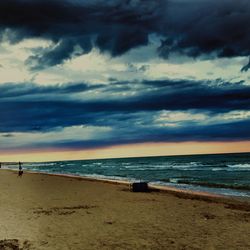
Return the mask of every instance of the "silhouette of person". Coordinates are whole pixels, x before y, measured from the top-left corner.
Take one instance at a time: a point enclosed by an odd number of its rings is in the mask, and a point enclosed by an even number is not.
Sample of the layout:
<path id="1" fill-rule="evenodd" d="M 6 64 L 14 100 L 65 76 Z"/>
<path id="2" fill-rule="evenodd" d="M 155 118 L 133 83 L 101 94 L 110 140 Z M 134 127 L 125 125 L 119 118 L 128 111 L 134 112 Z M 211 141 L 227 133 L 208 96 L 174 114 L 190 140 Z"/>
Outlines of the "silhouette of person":
<path id="1" fill-rule="evenodd" d="M 19 171 L 18 176 L 21 177 L 22 177 L 23 173 L 22 166 L 22 164 L 19 160 Z"/>

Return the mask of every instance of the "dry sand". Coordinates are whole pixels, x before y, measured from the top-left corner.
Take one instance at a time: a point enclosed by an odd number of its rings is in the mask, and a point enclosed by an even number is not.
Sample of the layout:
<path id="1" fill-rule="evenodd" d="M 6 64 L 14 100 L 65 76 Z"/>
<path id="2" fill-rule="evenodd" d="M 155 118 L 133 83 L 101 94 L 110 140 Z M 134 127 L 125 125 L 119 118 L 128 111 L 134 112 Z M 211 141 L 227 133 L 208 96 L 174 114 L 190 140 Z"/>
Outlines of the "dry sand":
<path id="1" fill-rule="evenodd" d="M 40 174 L 24 173 L 23 178 L 18 178 L 16 172 L 0 170 L 0 249 L 81 249 L 212 249 L 250 249 L 250 202 L 187 194 L 178 192 L 163 192 L 135 193 L 129 192 L 128 186 L 124 184 L 118 185 L 74 178 L 55 176 Z"/>

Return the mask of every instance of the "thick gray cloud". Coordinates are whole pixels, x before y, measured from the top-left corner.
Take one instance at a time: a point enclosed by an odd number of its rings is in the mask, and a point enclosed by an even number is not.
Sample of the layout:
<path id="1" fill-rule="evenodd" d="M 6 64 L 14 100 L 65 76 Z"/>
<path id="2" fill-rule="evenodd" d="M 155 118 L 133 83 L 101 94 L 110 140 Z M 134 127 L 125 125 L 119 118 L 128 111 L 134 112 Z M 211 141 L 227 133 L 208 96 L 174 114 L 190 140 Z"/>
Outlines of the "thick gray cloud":
<path id="1" fill-rule="evenodd" d="M 235 122 L 230 122 L 213 125 L 204 125 L 200 126 L 188 125 L 184 127 L 172 129 L 172 128 L 147 127 L 127 128 L 127 130 L 121 129 L 115 131 L 112 137 L 107 138 L 80 140 L 63 140 L 59 141 L 47 140 L 47 142 L 42 141 L 33 141 L 32 144 L 26 146 L 25 148 L 36 149 L 40 150 L 53 147 L 59 149 L 80 149 L 103 148 L 110 146 L 114 146 L 118 145 L 127 144 L 151 142 L 181 142 L 190 141 L 205 142 L 209 141 L 212 142 L 220 141 L 218 142 L 249 141 L 250 137 L 249 128 L 250 124 L 250 120 L 245 121 Z M 12 149 L 21 149 L 13 144 Z M 21 148 L 24 149 L 23 145 Z"/>
<path id="2" fill-rule="evenodd" d="M 240 81 L 236 83 L 236 79 L 248 79 L 234 77 L 234 83 L 222 79 L 212 80 L 150 80 L 147 76 L 155 77 L 158 68 L 153 65 L 159 63 L 159 67 L 165 67 L 162 62 L 170 56 L 174 56 L 176 62 L 193 58 L 204 59 L 244 57 L 230 61 L 242 63 L 250 54 L 250 2 L 246 0 L 169 0 L 91 0 L 9 0 L 0 2 L 0 39 L 9 43 L 8 50 L 11 51 L 11 46 L 27 38 L 36 38 L 51 41 L 43 47 L 21 48 L 28 51 L 26 58 L 20 53 L 17 64 L 5 57 L 2 69 L 6 76 L 11 70 L 6 68 L 5 63 L 17 68 L 23 63 L 36 72 L 36 76 L 24 78 L 43 82 L 47 79 L 62 79 L 67 73 L 58 76 L 66 67 L 61 67 L 61 71 L 39 71 L 62 63 L 66 60 L 88 53 L 95 47 L 94 55 L 98 55 L 97 50 L 112 57 L 125 56 L 111 61 L 119 66 L 115 75 L 112 70 L 103 72 L 97 67 L 95 73 L 104 75 L 109 82 L 98 84 L 93 74 L 90 84 L 84 80 L 66 84 L 40 85 L 33 83 L 8 83 L 0 84 L 0 136 L 5 142 L 9 142 L 8 148 L 15 148 L 15 138 L 22 138 L 30 148 L 85 148 L 102 147 L 126 143 L 149 142 L 204 141 L 223 141 L 250 140 L 250 86 L 248 82 Z M 139 54 L 131 54 L 127 51 L 144 46 Z M 49 139 L 48 135 L 54 135 L 61 130 L 60 138 Z M 128 73 L 138 73 L 140 80 L 134 80 Z M 248 71 L 249 63 L 242 68 L 242 72 Z M 157 78 L 168 77 L 162 72 Z M 78 138 L 73 131 L 83 133 Z M 128 76 L 120 78 L 120 74 L 128 74 Z M 77 79 L 82 79 L 85 74 L 81 74 Z M 160 56 L 160 59 L 154 60 L 154 56 Z M 140 57 L 140 60 L 135 62 L 135 57 Z M 126 62 L 126 70 L 122 69 Z M 120 81 L 116 79 L 126 79 L 126 81 Z M 198 70 L 203 70 L 205 64 Z M 190 79 L 188 72 L 185 76 Z M 93 133 L 88 133 L 90 128 Z M 38 138 L 35 142 L 32 138 Z"/>
<path id="3" fill-rule="evenodd" d="M 149 142 L 186 141 L 190 140 L 203 141 L 223 141 L 250 140 L 249 124 L 250 125 L 249 115 L 244 117 L 244 112 L 250 111 L 250 87 L 241 82 L 237 83 L 230 83 L 219 80 L 212 82 L 204 82 L 180 80 L 163 80 L 161 81 L 121 82 L 114 82 L 108 85 L 100 84 L 95 86 L 84 83 L 68 84 L 53 86 L 40 86 L 33 84 L 6 84 L 0 85 L 0 103 L 1 107 L 0 112 L 1 121 L 0 132 L 5 136 L 11 137 L 14 132 L 38 133 L 46 133 L 50 131 L 56 131 L 60 128 L 68 128 L 74 126 L 108 127 L 112 129 L 108 137 L 82 140 L 73 140 L 50 142 L 39 141 L 32 143 L 32 148 L 45 148 L 49 146 L 58 147 L 84 148 L 101 147 L 126 143 Z M 170 112 L 172 116 L 162 120 L 162 112 Z M 238 119 L 232 118 L 231 112 L 236 112 L 233 116 L 238 113 Z M 135 89 L 139 90 L 136 94 L 130 95 Z M 178 111 L 185 115 L 178 118 Z M 99 92 L 93 96 L 93 90 Z M 198 118 L 205 115 L 205 118 Z"/>
<path id="4" fill-rule="evenodd" d="M 9 34 L 10 41 L 14 43 L 28 37 L 38 37 L 53 40 L 56 45 L 31 57 L 27 62 L 33 69 L 38 69 L 59 64 L 66 59 L 71 58 L 76 54 L 88 53 L 94 45 L 103 52 L 107 52 L 114 56 L 120 55 L 137 46 L 146 45 L 150 34 L 156 34 L 163 39 L 158 51 L 162 57 L 167 57 L 173 52 L 187 55 L 193 57 L 225 57 L 250 56 L 250 14 L 250 2 L 246 0 L 220 0 L 158 0 L 154 1 L 148 0 L 127 0 L 99 1 L 41 0 L 32 1 L 26 0 L 0 1 L 0 27 L 2 32 L 8 28 L 14 31 Z M 77 53 L 75 45 L 81 48 Z M 247 70 L 248 66 L 242 69 Z"/>
<path id="5" fill-rule="evenodd" d="M 242 67 L 241 71 L 244 72 L 248 71 L 250 67 L 250 58 L 248 64 L 243 67 Z"/>

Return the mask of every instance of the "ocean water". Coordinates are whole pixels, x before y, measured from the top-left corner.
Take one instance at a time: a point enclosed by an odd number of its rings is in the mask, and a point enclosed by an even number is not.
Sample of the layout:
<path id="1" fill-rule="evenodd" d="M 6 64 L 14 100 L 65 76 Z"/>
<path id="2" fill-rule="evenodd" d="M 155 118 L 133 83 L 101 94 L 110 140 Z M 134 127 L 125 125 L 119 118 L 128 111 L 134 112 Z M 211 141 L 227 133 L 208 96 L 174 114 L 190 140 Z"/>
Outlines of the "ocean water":
<path id="1" fill-rule="evenodd" d="M 111 159 L 95 160 L 62 161 L 52 162 L 28 163 L 23 164 L 24 169 L 40 172 L 50 173 L 67 174 L 89 177 L 115 180 L 146 181 L 152 184 L 175 187 L 180 189 L 200 191 L 204 191 L 214 193 L 233 196 L 250 197 L 250 153 L 244 153 L 240 154 L 225 154 L 203 155 L 179 156 L 146 157 L 134 158 Z M 10 164 L 2 167 L 9 168 L 17 168 L 17 165 Z"/>

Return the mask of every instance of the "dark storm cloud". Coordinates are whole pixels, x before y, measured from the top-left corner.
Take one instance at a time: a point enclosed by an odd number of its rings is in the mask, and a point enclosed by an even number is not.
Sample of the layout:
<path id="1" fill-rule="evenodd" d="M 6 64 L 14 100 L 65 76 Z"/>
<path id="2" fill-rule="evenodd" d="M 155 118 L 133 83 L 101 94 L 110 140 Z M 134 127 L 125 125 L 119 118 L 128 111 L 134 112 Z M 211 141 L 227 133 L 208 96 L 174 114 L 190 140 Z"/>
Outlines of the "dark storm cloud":
<path id="1" fill-rule="evenodd" d="M 250 28 L 248 24 L 250 20 L 249 12 L 250 10 L 250 2 L 246 0 L 236 1 L 231 0 L 213 1 L 206 1 L 188 0 L 186 1 L 172 1 L 176 4 L 170 4 L 168 10 L 170 23 L 168 23 L 169 30 L 171 30 L 173 34 L 162 42 L 161 52 L 167 56 L 169 52 L 173 51 L 182 52 L 194 57 L 205 54 L 216 52 L 217 56 L 222 57 L 245 56 L 249 55 L 249 46 L 250 36 L 249 34 Z"/>
<path id="2" fill-rule="evenodd" d="M 51 148 L 62 149 L 85 149 L 102 148 L 124 144 L 162 142 L 177 142 L 194 141 L 198 142 L 209 141 L 218 141 L 222 142 L 231 141 L 246 141 L 250 140 L 250 133 L 249 129 L 250 125 L 250 119 L 245 121 L 235 122 L 230 122 L 214 125 L 192 126 L 188 126 L 177 128 L 159 128 L 155 127 L 135 128 L 124 130 L 116 131 L 113 136 L 107 139 L 105 138 L 81 140 L 63 140 L 55 142 L 54 141 L 42 142 L 36 141 L 32 142 L 32 145 L 28 145 L 22 146 L 22 149 L 27 149 L 38 150 Z M 21 149 L 13 145 L 12 149 Z M 5 149 L 0 149 L 1 151 Z"/>
<path id="3" fill-rule="evenodd" d="M 198 109 L 218 111 L 246 110 L 250 109 L 250 86 L 243 83 L 243 81 L 236 83 L 225 82 L 220 79 L 213 81 L 172 80 L 167 80 L 123 82 L 113 82 L 109 84 L 100 84 L 92 85 L 85 83 L 75 83 L 51 85 L 42 86 L 30 83 L 25 83 L 21 84 L 15 83 L 0 84 L 0 91 L 1 103 L 7 102 L 13 105 L 18 103 L 29 105 L 29 101 L 37 105 L 41 102 L 56 107 L 62 105 L 62 109 L 67 106 L 73 109 L 83 109 L 90 112 L 135 112 L 140 111 L 179 110 Z M 92 90 L 98 90 L 98 96 L 92 97 L 89 95 L 81 98 L 73 96 L 73 94 L 85 93 Z M 112 93 L 116 93 L 115 97 Z M 47 98 L 39 98 L 43 96 Z M 65 97 L 62 100 L 61 96 Z"/>
<path id="4" fill-rule="evenodd" d="M 168 57 L 170 53 L 176 52 L 193 57 L 225 57 L 250 56 L 250 14 L 250 2 L 246 0 L 201 0 L 158 0 L 154 1 L 148 0 L 113 0 L 109 1 L 99 0 L 90 1 L 44 0 L 9 0 L 0 2 L 0 26 L 2 31 L 8 28 L 15 32 L 9 32 L 9 39 L 14 43 L 26 37 L 38 37 L 53 40 L 55 45 L 45 51 L 41 51 L 30 58 L 27 62 L 33 69 L 38 69 L 59 64 L 66 59 L 89 52 L 93 46 L 97 46 L 102 52 L 108 52 L 113 56 L 121 55 L 132 48 L 142 45 L 147 45 L 149 34 L 156 34 L 163 38 L 158 51 L 162 57 Z M 76 45 L 81 49 L 76 51 Z M 248 70 L 247 66 L 242 70 Z"/>
<path id="5" fill-rule="evenodd" d="M 35 55 L 29 57 L 26 61 L 26 63 L 31 69 L 36 70 L 40 70 L 49 66 L 53 66 L 59 64 L 66 59 L 70 59 L 76 56 L 81 56 L 79 55 L 85 54 L 91 51 L 92 46 L 89 38 L 82 39 L 79 37 L 76 39 L 75 37 L 74 39 L 70 38 L 66 38 L 58 42 L 57 45 L 52 48 L 46 49 L 39 49 L 33 50 L 36 52 Z M 78 45 L 79 46 L 78 51 L 76 49 L 76 45 Z"/>
<path id="6" fill-rule="evenodd" d="M 115 143 L 113 138 L 118 138 L 122 143 L 139 142 L 141 137 L 145 141 L 182 141 L 194 139 L 201 140 L 229 140 L 249 138 L 249 122 L 247 118 L 240 122 L 233 122 L 218 121 L 217 125 L 209 124 L 205 126 L 191 121 L 180 121 L 177 127 L 155 127 L 154 118 L 159 116 L 158 112 L 165 110 L 170 111 L 187 111 L 193 113 L 204 113 L 212 117 L 221 114 L 236 110 L 246 111 L 250 110 L 250 87 L 241 83 L 225 83 L 220 80 L 213 82 L 202 82 L 181 80 L 177 81 L 167 80 L 163 81 L 121 82 L 115 82 L 110 85 L 101 85 L 91 86 L 87 84 L 66 84 L 54 86 L 43 86 L 24 84 L 8 84 L 0 85 L 0 115 L 1 119 L 0 132 L 6 134 L 17 132 L 42 132 L 53 131 L 61 128 L 80 125 L 95 126 L 107 126 L 112 128 L 113 136 L 106 140 L 106 146 Z M 136 95 L 129 95 L 132 85 L 134 89 L 140 89 Z M 91 90 L 97 91 L 99 95 L 91 97 Z M 127 90 L 121 89 L 114 92 L 117 87 L 125 86 Z"/>
<path id="7" fill-rule="evenodd" d="M 7 83 L 5 84 L 0 84 L 0 98 L 9 98 L 7 97 L 14 98 L 24 96 L 33 96 L 37 97 L 37 95 L 46 95 L 50 95 L 52 96 L 56 94 L 70 94 L 74 93 L 83 92 L 96 89 L 103 87 L 103 85 L 91 85 L 84 83 L 71 83 L 65 84 L 43 85 L 39 85 L 31 83 Z"/>
<path id="8" fill-rule="evenodd" d="M 241 72 L 245 72 L 249 70 L 250 66 L 250 58 L 248 64 L 243 67 L 242 66 Z"/>

